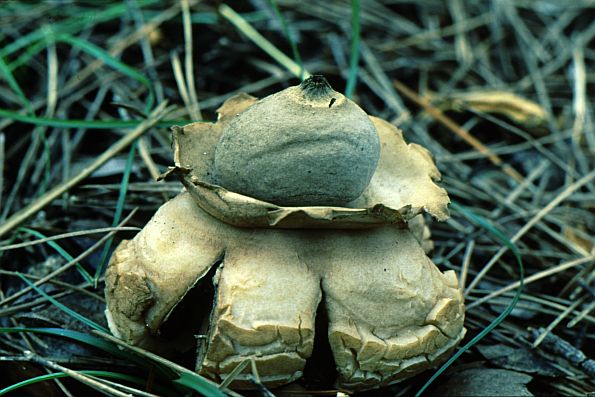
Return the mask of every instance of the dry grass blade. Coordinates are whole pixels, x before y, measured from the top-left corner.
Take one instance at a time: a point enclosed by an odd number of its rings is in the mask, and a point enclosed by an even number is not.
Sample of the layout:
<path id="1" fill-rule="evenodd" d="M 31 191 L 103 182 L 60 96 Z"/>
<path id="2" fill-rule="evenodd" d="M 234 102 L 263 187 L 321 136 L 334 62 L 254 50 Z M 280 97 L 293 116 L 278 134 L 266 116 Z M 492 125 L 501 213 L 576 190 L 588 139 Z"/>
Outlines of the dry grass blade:
<path id="1" fill-rule="evenodd" d="M 154 109 L 145 121 L 129 133 L 128 133 L 103 153 L 95 159 L 95 161 L 69 180 L 53 188 L 44 195 L 8 218 L 0 227 L 0 237 L 7 233 L 60 196 L 89 176 L 93 172 L 115 155 L 124 149 L 146 132 L 169 113 L 174 110 L 174 107 L 168 107 L 165 101 Z"/>
<path id="2" fill-rule="evenodd" d="M 111 387 L 116 390 L 122 391 L 126 393 L 131 396 L 148 397 L 162 397 L 160 395 L 137 389 L 132 387 L 126 386 L 120 383 L 115 382 L 89 375 L 88 377 L 99 382 L 104 385 Z"/>
<path id="3" fill-rule="evenodd" d="M 295 76 L 306 78 L 310 76 L 309 72 L 305 70 L 299 65 L 282 52 L 256 30 L 243 18 L 231 8 L 225 4 L 221 4 L 219 7 L 219 12 L 238 29 L 264 51 L 283 66 Z"/>
<path id="4" fill-rule="evenodd" d="M 0 132 L 0 192 L 4 192 L 4 178 L 5 158 L 5 134 Z M 0 194 L 0 214 L 2 211 L 2 207 L 3 201 L 2 203 L 3 194 Z"/>
<path id="5" fill-rule="evenodd" d="M 525 278 L 525 284 L 527 285 L 533 282 L 581 265 L 591 262 L 595 260 L 595 256 L 591 255 L 591 256 L 574 260 L 543 271 L 529 276 Z M 470 303 L 467 307 L 469 310 L 486 302 L 488 302 L 492 299 L 504 293 L 518 288 L 520 284 L 519 282 L 515 282 L 504 287 Z"/>
<path id="6" fill-rule="evenodd" d="M 22 248 L 35 245 L 40 244 L 51 241 L 87 235 L 104 233 L 107 232 L 130 231 L 138 231 L 141 229 L 137 227 L 131 227 L 124 226 L 120 227 L 112 227 L 93 229 L 67 233 L 56 235 L 27 242 L 20 243 L 0 246 L 0 252 L 3 251 Z"/>
<path id="7" fill-rule="evenodd" d="M 186 108 L 189 115 L 193 115 L 193 108 L 190 97 L 190 94 L 188 90 L 178 53 L 172 52 L 170 59 L 174 75 L 179 93 L 184 103 Z M 201 120 L 196 118 L 195 118 L 195 120 Z"/>
<path id="8" fill-rule="evenodd" d="M 93 252 L 98 249 L 115 234 L 117 230 L 128 222 L 133 216 L 135 211 L 132 211 L 127 217 L 123 219 L 118 226 L 100 239 L 84 252 L 63 266 L 38 280 L 32 285 L 38 286 L 48 281 L 69 269 Z M 34 288 L 31 287 L 26 287 L 10 296 L 0 300 L 0 306 L 5 305 L 11 302 L 29 292 Z"/>
<path id="9" fill-rule="evenodd" d="M 467 245 L 465 251 L 459 282 L 460 286 L 464 289 L 467 278 L 469 267 L 471 260 L 472 254 L 475 247 L 475 240 L 471 240 Z"/>
<path id="10" fill-rule="evenodd" d="M 164 181 L 159 181 L 160 172 L 155 162 L 151 156 L 149 145 L 147 140 L 145 137 L 141 137 L 139 141 L 139 153 L 151 175 L 155 181 L 162 184 Z M 164 202 L 166 202 L 169 198 L 168 194 L 164 190 L 161 194 Z"/>
<path id="11" fill-rule="evenodd" d="M 574 87 L 574 95 L 573 102 L 575 117 L 573 127 L 573 137 L 576 141 L 586 131 L 584 131 L 587 109 L 587 96 L 586 91 L 587 81 L 583 48 L 579 46 L 574 49 L 573 53 Z"/>
<path id="12" fill-rule="evenodd" d="M 187 88 L 190 101 L 189 114 L 192 120 L 202 120 L 202 116 L 200 110 L 196 90 L 194 74 L 193 47 L 192 34 L 192 27 L 190 19 L 190 12 L 188 0 L 181 0 L 184 33 L 185 51 L 185 75 L 187 84 Z"/>
<path id="13" fill-rule="evenodd" d="M 518 231 L 510 239 L 514 244 L 551 211 L 583 186 L 595 179 L 595 170 L 594 170 L 569 186 L 535 215 Z M 508 247 L 503 247 L 498 251 L 482 269 L 469 285 L 466 290 L 466 294 L 473 290 L 474 288 L 485 275 L 504 253 L 508 251 Z"/>
<path id="14" fill-rule="evenodd" d="M 561 313 L 542 331 L 540 335 L 536 337 L 532 345 L 534 348 L 538 347 L 541 343 L 552 330 L 563 320 L 578 307 L 583 304 L 585 299 L 582 298 L 577 300 L 570 305 Z"/>
<path id="15" fill-rule="evenodd" d="M 34 354 L 30 353 L 31 354 L 26 354 L 25 359 L 29 361 L 35 362 L 44 366 L 60 372 L 62 372 L 86 385 L 109 395 L 117 397 L 131 397 L 131 393 L 124 392 L 105 384 L 102 382 L 79 372 L 62 366 L 52 361 L 45 359 Z"/>
<path id="16" fill-rule="evenodd" d="M 227 388 L 236 378 L 251 362 L 251 360 L 250 359 L 246 359 L 235 367 L 223 380 L 219 386 L 221 388 Z"/>
<path id="17" fill-rule="evenodd" d="M 591 312 L 595 309 L 595 299 L 594 301 L 587 305 L 586 306 L 578 315 L 567 324 L 567 328 L 571 328 L 575 326 L 580 322 L 586 318 L 589 314 Z"/>
<path id="18" fill-rule="evenodd" d="M 47 93 L 46 116 L 51 117 L 54 115 L 57 104 L 58 96 L 58 60 L 57 56 L 55 43 L 51 43 L 47 48 L 48 68 Z"/>
<path id="19" fill-rule="evenodd" d="M 396 88 L 408 98 L 420 106 L 429 114 L 474 148 L 479 152 L 484 155 L 495 165 L 499 167 L 508 175 L 518 182 L 522 182 L 524 178 L 521 174 L 503 161 L 498 155 L 494 153 L 486 146 L 467 131 L 454 122 L 452 119 L 445 115 L 438 109 L 431 105 L 429 101 L 421 97 L 398 80 L 394 79 L 393 83 Z"/>

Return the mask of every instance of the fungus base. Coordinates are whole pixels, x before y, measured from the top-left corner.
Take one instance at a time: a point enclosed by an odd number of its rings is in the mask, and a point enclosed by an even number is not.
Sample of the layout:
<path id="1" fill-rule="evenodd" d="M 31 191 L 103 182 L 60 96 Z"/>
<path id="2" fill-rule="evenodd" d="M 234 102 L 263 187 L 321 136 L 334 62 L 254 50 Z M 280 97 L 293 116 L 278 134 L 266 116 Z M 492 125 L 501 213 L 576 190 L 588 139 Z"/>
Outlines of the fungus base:
<path id="1" fill-rule="evenodd" d="M 200 209 L 188 193 L 183 193 L 162 207 L 144 229 L 131 241 L 123 241 L 112 258 L 106 274 L 107 315 L 112 332 L 128 342 L 167 352 L 170 342 L 159 339 L 160 327 L 188 291 L 215 265 L 219 266 L 213 281 L 216 287 L 215 302 L 196 302 L 196 305 L 213 305 L 205 341 L 199 348 L 198 371 L 216 380 L 221 380 L 245 359 L 254 359 L 262 381 L 272 387 L 298 379 L 313 348 L 316 312 L 320 300 L 324 298 L 329 320 L 328 337 L 339 375 L 338 386 L 353 389 L 376 387 L 409 376 L 442 361 L 463 337 L 463 298 L 453 271 L 441 273 L 425 254 L 418 241 L 409 230 L 390 227 L 356 230 L 298 230 L 237 228 L 219 221 Z M 248 387 L 247 370 L 235 382 L 235 387 Z"/>

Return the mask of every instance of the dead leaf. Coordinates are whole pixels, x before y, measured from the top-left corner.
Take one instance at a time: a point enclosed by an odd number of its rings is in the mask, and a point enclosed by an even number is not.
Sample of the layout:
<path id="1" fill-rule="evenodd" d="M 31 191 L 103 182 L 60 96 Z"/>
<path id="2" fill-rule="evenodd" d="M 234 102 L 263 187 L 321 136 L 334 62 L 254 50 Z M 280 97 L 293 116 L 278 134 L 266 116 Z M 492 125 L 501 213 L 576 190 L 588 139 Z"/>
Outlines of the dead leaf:
<path id="1" fill-rule="evenodd" d="M 508 91 L 493 90 L 495 91 L 475 91 L 460 93 L 456 93 L 437 99 L 437 106 L 444 110 L 452 110 L 459 111 L 467 109 L 483 113 L 492 113 L 504 116 L 528 129 L 533 130 L 543 128 L 547 123 L 547 116 L 545 111 L 539 104 Z"/>
<path id="2" fill-rule="evenodd" d="M 584 235 L 588 236 L 588 232 L 586 231 L 584 226 L 580 225 L 579 224 L 578 229 L 582 231 L 582 235 L 577 232 L 579 231 L 571 227 L 563 227 L 563 233 L 564 237 L 571 241 L 578 246 L 585 250 L 586 253 L 591 253 L 595 245 L 595 239 L 592 238 L 590 239 L 583 237 Z"/>
<path id="3" fill-rule="evenodd" d="M 465 370 L 449 375 L 449 379 L 435 390 L 432 394 L 447 397 L 453 396 L 462 397 L 503 396 L 534 396 L 525 386 L 532 380 L 531 376 L 513 371 L 500 369 L 475 368 Z"/>
<path id="4" fill-rule="evenodd" d="M 515 348 L 501 344 L 496 345 L 481 345 L 477 346 L 480 353 L 494 365 L 507 369 L 524 372 L 537 374 L 545 376 L 558 376 L 563 374 L 553 367 L 544 359 L 535 352 L 525 347 L 521 347 Z"/>

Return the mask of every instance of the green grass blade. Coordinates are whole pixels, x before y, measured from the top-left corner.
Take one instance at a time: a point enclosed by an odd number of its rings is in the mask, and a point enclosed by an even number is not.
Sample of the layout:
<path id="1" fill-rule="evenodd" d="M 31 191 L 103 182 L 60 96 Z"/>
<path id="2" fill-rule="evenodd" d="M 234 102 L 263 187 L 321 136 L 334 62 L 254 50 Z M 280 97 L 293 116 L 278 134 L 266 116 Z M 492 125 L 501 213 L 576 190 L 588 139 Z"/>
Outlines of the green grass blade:
<path id="1" fill-rule="evenodd" d="M 116 372 L 95 370 L 79 370 L 78 372 L 82 374 L 104 379 L 110 379 L 121 380 L 143 387 L 147 385 L 147 380 L 136 376 L 133 376 Z M 23 387 L 44 381 L 68 377 L 69 375 L 63 372 L 56 372 L 31 378 L 17 383 L 0 390 L 0 396 Z M 153 385 L 155 391 L 163 395 L 170 394 L 167 389 L 159 385 Z"/>
<path id="2" fill-rule="evenodd" d="M 74 258 L 60 246 L 60 245 L 53 241 L 48 241 L 47 244 L 57 252 L 65 259 L 69 262 L 73 261 Z M 78 261 L 75 265 L 77 269 L 81 275 L 89 284 L 93 284 L 93 278 L 84 268 Z M 46 238 L 47 236 L 35 230 L 27 228 L 22 227 L 17 230 L 41 238 Z"/>
<path id="3" fill-rule="evenodd" d="M 0 327 L 0 333 L 7 333 L 26 332 L 43 334 L 62 337 L 70 339 L 91 346 L 118 357 L 126 358 L 130 356 L 119 349 L 115 345 L 100 338 L 77 331 L 68 330 L 59 328 L 36 328 L 14 327 Z"/>
<path id="4" fill-rule="evenodd" d="M 206 396 L 221 397 L 226 395 L 222 392 L 218 384 L 205 378 L 194 372 L 155 354 L 144 350 L 134 346 L 131 346 L 126 343 L 106 334 L 102 336 L 125 348 L 127 351 L 131 351 L 141 356 L 146 360 L 159 364 L 175 372 L 177 377 L 172 382 L 197 391 Z"/>
<path id="5" fill-rule="evenodd" d="M 218 388 L 216 384 L 189 370 L 182 368 L 180 369 L 178 365 L 170 362 L 163 358 L 147 352 L 140 356 L 136 354 L 130 354 L 129 351 L 120 349 L 112 343 L 100 338 L 80 332 L 56 328 L 36 328 L 14 327 L 0 327 L 0 333 L 30 332 L 63 337 L 68 338 L 87 345 L 92 346 L 115 356 L 135 363 L 142 368 L 154 368 L 166 379 L 177 385 L 196 391 L 204 396 L 213 397 L 224 397 L 227 395 Z"/>
<path id="6" fill-rule="evenodd" d="M 32 288 L 55 306 L 77 320 L 90 327 L 99 331 L 108 332 L 108 330 L 102 326 L 96 323 L 73 310 L 62 304 L 52 297 L 47 294 L 42 290 L 36 286 L 20 273 L 16 273 L 20 278 Z"/>
<path id="7" fill-rule="evenodd" d="M 197 24 L 214 25 L 220 23 L 220 20 L 216 12 L 193 12 L 190 16 L 191 24 Z M 259 11 L 247 12 L 243 12 L 242 16 L 246 21 L 251 22 L 256 22 L 265 21 L 269 19 L 268 13 L 264 11 L 258 10 Z M 147 10 L 143 13 L 147 19 L 153 18 L 161 13 L 161 11 L 153 10 Z M 182 23 L 181 19 L 173 19 L 170 23 Z"/>
<path id="8" fill-rule="evenodd" d="M 149 92 L 145 110 L 147 113 L 153 107 L 155 100 L 153 87 L 149 79 L 135 69 L 118 60 L 101 48 L 90 42 L 63 32 L 48 31 L 47 29 L 41 29 L 39 38 L 44 45 L 35 44 L 34 49 L 39 52 L 50 43 L 59 42 L 66 43 L 83 51 L 101 61 L 105 64 L 146 86 Z M 9 66 L 2 60 L 1 56 L 2 52 L 0 52 L 0 71 L 6 76 L 12 76 Z M 13 89 L 18 88 L 18 84 L 14 81 L 9 80 L 9 83 Z M 30 47 L 27 56 L 35 56 Z M 16 66 L 12 65 L 13 69 Z"/>
<path id="9" fill-rule="evenodd" d="M 134 160 L 138 145 L 138 140 L 133 142 L 128 153 L 127 160 L 120 185 L 116 209 L 114 217 L 112 224 L 112 227 L 116 227 L 120 221 L 122 217 L 126 196 L 129 184 L 130 175 L 132 171 Z"/>
<path id="10" fill-rule="evenodd" d="M 18 389 L 24 387 L 47 380 L 51 380 L 65 377 L 68 376 L 64 373 L 50 373 L 50 374 L 38 376 L 39 377 L 30 378 L 14 384 L 4 388 L 0 390 L 0 396 L 4 395 L 10 392 Z"/>
<path id="11" fill-rule="evenodd" d="M 17 112 L 4 109 L 0 109 L 0 117 L 15 120 L 20 122 L 42 126 L 46 126 L 66 128 L 112 129 L 133 128 L 145 120 L 66 120 L 42 117 L 24 115 Z M 184 125 L 189 123 L 189 120 L 166 120 L 155 124 L 161 128 L 168 128 L 175 125 Z"/>
<path id="12" fill-rule="evenodd" d="M 300 67 L 301 71 L 299 76 L 300 80 L 304 80 L 304 68 L 297 44 L 290 33 L 288 26 L 285 20 L 278 7 L 276 0 L 268 0 L 270 5 L 274 12 L 276 17 L 280 24 L 282 28 L 283 32 L 291 47 L 294 60 Z"/>
<path id="13" fill-rule="evenodd" d="M 306 78 L 310 76 L 309 72 L 305 70 L 290 58 L 282 52 L 250 25 L 241 15 L 237 13 L 231 8 L 225 4 L 221 4 L 219 7 L 219 13 L 230 22 L 242 33 L 259 47 L 281 65 L 296 77 Z"/>
<path id="14" fill-rule="evenodd" d="M 115 3 L 98 12 L 96 8 L 83 13 L 78 13 L 67 20 L 52 24 L 54 30 L 67 33 L 74 34 L 88 26 L 92 21 L 92 24 L 97 24 L 118 18 L 128 13 L 128 6 L 124 3 Z M 43 25 L 37 29 L 25 35 L 18 38 L 11 43 L 0 49 L 0 57 L 6 57 L 14 53 L 22 48 L 28 47 L 33 43 L 44 39 L 46 33 Z M 138 6 L 141 7 L 157 3 L 160 0 L 137 0 Z M 62 7 L 61 10 L 67 11 L 70 7 Z"/>
<path id="15" fill-rule="evenodd" d="M 149 96 L 145 105 L 145 111 L 147 114 L 154 105 L 155 99 L 153 87 L 149 79 L 135 69 L 118 60 L 101 48 L 87 41 L 70 35 L 65 33 L 59 33 L 55 34 L 49 34 L 47 37 L 48 40 L 53 40 L 63 42 L 71 45 L 80 49 L 121 73 L 133 79 L 146 86 L 149 92 Z"/>
<path id="16" fill-rule="evenodd" d="M 132 355 L 128 352 L 120 349 L 114 344 L 101 338 L 77 331 L 68 330 L 59 328 L 36 328 L 14 327 L 0 327 L 0 333 L 28 332 L 56 336 L 65 338 L 96 348 L 114 356 L 135 363 L 138 367 L 147 369 L 154 368 L 166 379 L 174 379 L 178 377 L 178 373 L 160 362 L 148 360 L 144 357 L 140 357 L 136 355 Z"/>
<path id="17" fill-rule="evenodd" d="M 481 332 L 473 338 L 448 359 L 417 392 L 414 396 L 419 397 L 433 382 L 440 375 L 460 356 L 484 337 L 502 322 L 512 311 L 518 302 L 521 296 L 524 283 L 524 270 L 521 256 L 517 247 L 512 241 L 485 219 L 477 215 L 467 208 L 453 201 L 452 208 L 459 212 L 469 220 L 479 225 L 485 229 L 500 242 L 510 249 L 514 256 L 519 267 L 519 286 L 513 298 L 504 311 L 495 319 Z"/>
<path id="18" fill-rule="evenodd" d="M 209 383 L 205 382 L 203 378 L 197 374 L 186 372 L 181 373 L 179 378 L 173 381 L 175 383 L 184 386 L 197 392 L 204 396 L 209 397 L 226 397 L 227 395 L 222 391 L 216 387 L 213 386 Z"/>
<path id="19" fill-rule="evenodd" d="M 361 24 L 361 19 L 360 0 L 351 0 L 352 16 L 352 22 L 351 20 L 352 28 L 351 49 L 349 73 L 345 91 L 345 96 L 352 99 L 356 84 L 359 68 L 360 46 Z"/>
<path id="20" fill-rule="evenodd" d="M 28 46 L 24 52 L 22 53 L 14 60 L 7 65 L 10 71 L 14 71 L 20 67 L 29 63 L 32 58 L 45 49 L 47 45 L 45 40 L 40 40 Z"/>
<path id="21" fill-rule="evenodd" d="M 8 83 L 10 87 L 16 94 L 20 100 L 22 105 L 26 108 L 29 114 L 33 114 L 33 110 L 30 102 L 20 87 L 20 86 L 14 77 L 9 67 L 2 56 L 0 56 L 0 72 L 2 76 Z"/>
<path id="22" fill-rule="evenodd" d="M 121 182 L 119 192 L 117 204 L 112 225 L 112 227 L 117 226 L 121 219 L 129 183 L 129 180 L 133 164 L 137 146 L 138 146 L 138 140 L 132 144 L 128 154 L 127 160 Z M 103 272 L 113 241 L 113 236 L 106 241 L 103 249 L 100 260 L 95 273 L 94 282 L 96 288 L 98 280 Z"/>
<path id="23" fill-rule="evenodd" d="M 39 196 L 43 195 L 46 191 L 51 181 L 51 167 L 52 169 L 51 160 L 51 148 L 44 129 L 40 128 L 39 133 L 43 148 L 43 152 L 42 159 L 44 166 L 44 178 L 40 184 L 37 194 Z"/>

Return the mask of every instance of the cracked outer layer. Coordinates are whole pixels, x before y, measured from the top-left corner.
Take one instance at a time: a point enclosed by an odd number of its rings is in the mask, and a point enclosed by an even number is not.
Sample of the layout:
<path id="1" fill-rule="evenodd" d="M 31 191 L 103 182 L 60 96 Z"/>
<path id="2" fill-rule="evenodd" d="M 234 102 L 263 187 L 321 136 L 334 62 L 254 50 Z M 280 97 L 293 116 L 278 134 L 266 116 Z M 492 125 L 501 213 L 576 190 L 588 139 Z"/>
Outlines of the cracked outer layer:
<path id="1" fill-rule="evenodd" d="M 254 359 L 262 381 L 272 387 L 300 378 L 306 359 L 312 354 L 316 308 L 320 300 L 324 298 L 330 323 L 328 336 L 339 374 L 338 385 L 352 389 L 377 387 L 411 375 L 443 361 L 464 335 L 462 295 L 453 271 L 442 273 L 429 261 L 418 242 L 409 230 L 390 227 L 359 230 L 299 230 L 235 228 L 213 218 L 198 207 L 188 193 L 183 193 L 162 206 L 146 227 L 131 241 L 121 243 L 112 257 L 106 275 L 107 316 L 112 333 L 127 341 L 157 350 L 167 348 L 169 342 L 158 337 L 160 327 L 176 305 L 213 265 L 220 263 L 214 279 L 216 286 L 215 300 L 204 342 L 199 348 L 198 371 L 219 381 L 246 359 Z M 247 387 L 248 367 L 232 386 Z M 209 301 L 195 305 L 211 305 Z"/>
<path id="2" fill-rule="evenodd" d="M 299 241 L 290 233 L 240 233 L 241 247 L 235 242 L 230 242 L 223 263 L 216 278 L 217 292 L 207 346 L 203 347 L 204 360 L 202 364 L 201 372 L 219 380 L 222 374 L 227 374 L 248 357 L 255 357 L 259 374 L 270 386 L 280 385 L 301 377 L 305 361 L 312 353 L 314 334 L 314 318 L 321 294 L 317 275 L 300 259 L 296 245 Z M 237 377 L 236 386 L 250 386 L 249 381 L 243 382 L 248 373 Z"/>

